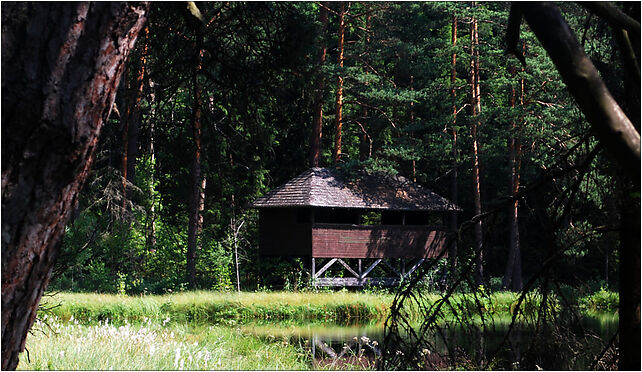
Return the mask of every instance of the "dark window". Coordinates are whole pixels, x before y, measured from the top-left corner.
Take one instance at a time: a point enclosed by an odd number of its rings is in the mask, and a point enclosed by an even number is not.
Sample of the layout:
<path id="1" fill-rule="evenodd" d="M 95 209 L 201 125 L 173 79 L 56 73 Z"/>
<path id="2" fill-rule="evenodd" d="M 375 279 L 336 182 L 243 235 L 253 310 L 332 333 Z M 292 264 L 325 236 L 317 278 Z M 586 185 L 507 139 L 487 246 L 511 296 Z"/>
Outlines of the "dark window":
<path id="1" fill-rule="evenodd" d="M 384 225 L 402 225 L 403 223 L 403 212 L 399 211 L 383 211 L 382 213 L 381 224 Z"/>
<path id="2" fill-rule="evenodd" d="M 319 208 L 315 210 L 315 223 L 326 223 L 349 224 L 356 224 L 358 220 L 358 216 L 357 211 L 352 209 L 338 208 Z"/>
<path id="3" fill-rule="evenodd" d="M 310 217 L 311 217 L 309 208 L 297 208 L 296 222 L 299 223 L 310 223 Z"/>
<path id="4" fill-rule="evenodd" d="M 413 211 L 404 212 L 406 213 L 405 221 L 406 225 L 426 225 L 428 224 L 429 216 L 427 212 Z"/>

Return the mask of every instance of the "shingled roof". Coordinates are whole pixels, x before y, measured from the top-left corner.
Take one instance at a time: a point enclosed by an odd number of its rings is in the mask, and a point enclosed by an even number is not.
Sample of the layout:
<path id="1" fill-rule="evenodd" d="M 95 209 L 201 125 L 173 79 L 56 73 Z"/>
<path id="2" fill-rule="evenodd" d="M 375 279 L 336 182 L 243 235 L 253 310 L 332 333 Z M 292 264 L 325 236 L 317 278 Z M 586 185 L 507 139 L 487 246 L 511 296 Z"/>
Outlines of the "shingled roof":
<path id="1" fill-rule="evenodd" d="M 460 211 L 461 209 L 455 204 L 418 184 L 398 175 L 394 176 L 377 173 L 369 174 L 362 171 L 351 177 L 336 169 L 326 168 L 312 168 L 271 191 L 255 201 L 254 206 L 258 208 L 275 207 L 303 207 L 307 206 L 371 209 L 408 210 L 439 211 Z"/>

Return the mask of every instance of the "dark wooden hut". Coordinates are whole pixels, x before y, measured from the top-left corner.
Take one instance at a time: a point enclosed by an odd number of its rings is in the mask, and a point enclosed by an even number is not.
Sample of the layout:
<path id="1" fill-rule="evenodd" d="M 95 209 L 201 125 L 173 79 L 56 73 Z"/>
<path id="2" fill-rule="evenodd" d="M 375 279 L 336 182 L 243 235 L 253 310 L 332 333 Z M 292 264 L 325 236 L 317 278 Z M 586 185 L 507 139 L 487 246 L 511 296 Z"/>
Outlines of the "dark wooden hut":
<path id="1" fill-rule="evenodd" d="M 360 286 L 366 284 L 393 285 L 413 272 L 425 259 L 438 256 L 446 247 L 447 232 L 444 222 L 446 212 L 460 211 L 459 207 L 446 199 L 403 177 L 361 172 L 349 175 L 336 169 L 324 168 L 311 168 L 283 185 L 278 187 L 256 201 L 253 206 L 259 209 L 259 251 L 262 256 L 290 256 L 311 258 L 312 276 L 316 285 Z M 320 276 L 335 263 L 341 264 L 351 275 L 340 278 L 328 278 Z M 395 274 L 391 277 L 381 278 L 368 277 L 369 273 L 382 262 Z M 349 266 L 346 259 L 356 259 L 357 265 Z M 320 258 L 327 260 L 321 266 Z"/>

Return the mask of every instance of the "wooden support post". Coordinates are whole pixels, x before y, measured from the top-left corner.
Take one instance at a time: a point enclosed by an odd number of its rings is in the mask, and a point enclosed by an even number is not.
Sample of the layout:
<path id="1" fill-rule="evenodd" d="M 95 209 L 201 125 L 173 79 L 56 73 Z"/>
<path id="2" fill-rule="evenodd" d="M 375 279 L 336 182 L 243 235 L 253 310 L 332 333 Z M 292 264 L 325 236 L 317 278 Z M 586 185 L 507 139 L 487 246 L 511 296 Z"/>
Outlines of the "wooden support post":
<path id="1" fill-rule="evenodd" d="M 358 260 L 358 268 L 359 278 L 362 278 L 362 260 L 360 257 Z M 607 275 L 607 280 L 608 278 L 608 273 Z M 608 284 L 608 279 L 607 282 Z M 608 261 L 607 262 L 608 264 Z"/>
<path id="2" fill-rule="evenodd" d="M 313 256 L 311 260 L 312 279 L 313 285 L 316 278 L 316 270 L 315 259 Z"/>

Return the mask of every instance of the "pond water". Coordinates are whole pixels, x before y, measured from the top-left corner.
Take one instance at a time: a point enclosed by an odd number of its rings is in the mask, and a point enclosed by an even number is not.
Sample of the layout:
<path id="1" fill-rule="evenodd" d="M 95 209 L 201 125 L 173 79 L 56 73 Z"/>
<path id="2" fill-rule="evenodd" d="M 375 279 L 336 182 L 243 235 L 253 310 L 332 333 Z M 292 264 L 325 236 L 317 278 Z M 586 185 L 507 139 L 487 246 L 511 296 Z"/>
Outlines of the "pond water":
<path id="1" fill-rule="evenodd" d="M 376 368 L 376 362 L 381 356 L 381 345 L 384 340 L 384 324 L 380 323 L 360 323 L 348 325 L 324 324 L 257 323 L 242 325 L 242 331 L 268 339 L 286 339 L 305 350 L 311 357 L 313 369 L 327 368 L 334 369 Z M 532 330 L 516 326 L 501 349 L 510 321 L 500 321 L 482 333 L 479 328 L 464 330 L 454 326 L 442 328 L 448 330 L 439 336 L 435 334 L 426 336 L 432 343 L 435 353 L 430 356 L 432 366 L 448 369 L 447 358 L 454 343 L 459 353 L 467 355 L 473 362 L 472 367 L 494 354 L 500 362 L 495 367 L 512 369 L 519 368 L 514 362 L 518 361 L 527 350 L 531 339 Z M 598 354 L 617 331 L 618 321 L 617 315 L 605 314 L 585 318 L 568 332 L 581 334 L 581 329 L 589 331 L 591 335 L 583 339 L 591 341 L 569 346 L 569 350 L 557 350 L 558 354 L 545 357 L 544 365 L 548 360 L 558 369 L 587 369 L 591 366 L 594 356 Z"/>

